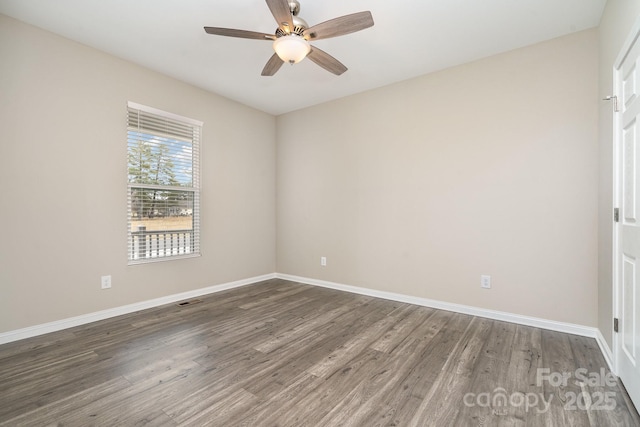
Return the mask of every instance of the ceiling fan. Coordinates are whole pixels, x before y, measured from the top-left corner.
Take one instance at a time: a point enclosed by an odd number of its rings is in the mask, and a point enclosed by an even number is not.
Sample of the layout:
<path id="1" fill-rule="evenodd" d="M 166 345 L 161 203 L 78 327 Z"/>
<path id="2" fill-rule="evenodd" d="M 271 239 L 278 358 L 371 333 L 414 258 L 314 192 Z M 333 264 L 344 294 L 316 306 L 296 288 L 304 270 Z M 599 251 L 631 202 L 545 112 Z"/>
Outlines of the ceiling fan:
<path id="1" fill-rule="evenodd" d="M 309 40 L 319 40 L 344 35 L 365 29 L 375 25 L 370 11 L 366 11 L 347 15 L 329 20 L 311 27 L 298 15 L 301 6 L 297 0 L 265 0 L 278 25 L 275 34 L 269 34 L 244 30 L 213 27 L 203 27 L 208 34 L 251 39 L 268 40 L 273 41 L 273 46 L 276 53 L 268 60 L 262 72 L 262 76 L 273 76 L 280 68 L 284 62 L 296 63 L 307 57 L 316 64 L 330 72 L 337 75 L 344 73 L 348 69 L 341 62 L 325 52 L 309 44 Z"/>

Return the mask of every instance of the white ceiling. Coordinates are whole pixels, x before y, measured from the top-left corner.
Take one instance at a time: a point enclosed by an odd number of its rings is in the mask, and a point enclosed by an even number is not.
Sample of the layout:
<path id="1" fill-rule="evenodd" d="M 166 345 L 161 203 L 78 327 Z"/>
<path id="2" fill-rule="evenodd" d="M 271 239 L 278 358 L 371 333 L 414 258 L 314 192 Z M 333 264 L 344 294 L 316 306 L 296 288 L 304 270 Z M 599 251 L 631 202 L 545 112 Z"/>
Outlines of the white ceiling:
<path id="1" fill-rule="evenodd" d="M 261 69 L 273 53 L 271 42 L 209 35 L 204 32 L 203 26 L 227 27 L 269 33 L 275 32 L 276 24 L 264 0 L 0 0 L 0 13 L 10 16 L 272 114 L 277 115 L 492 55 L 597 26 L 607 0 L 301 0 L 300 16 L 312 25 L 343 15 L 370 9 L 376 25 L 360 32 L 312 43 L 345 64 L 350 69 L 341 76 L 335 76 L 307 60 L 292 66 L 284 65 L 274 77 L 261 77 Z"/>

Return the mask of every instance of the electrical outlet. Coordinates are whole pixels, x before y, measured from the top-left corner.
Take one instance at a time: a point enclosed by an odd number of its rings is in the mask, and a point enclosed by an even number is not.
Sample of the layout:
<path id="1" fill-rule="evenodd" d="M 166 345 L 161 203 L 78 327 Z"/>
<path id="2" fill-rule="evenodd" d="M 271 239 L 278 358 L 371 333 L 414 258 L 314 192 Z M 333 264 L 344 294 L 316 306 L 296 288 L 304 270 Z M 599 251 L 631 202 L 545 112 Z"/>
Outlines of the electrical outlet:
<path id="1" fill-rule="evenodd" d="M 101 288 L 103 289 L 107 289 L 111 288 L 111 276 L 109 275 L 105 275 L 107 276 L 101 276 Z"/>
<path id="2" fill-rule="evenodd" d="M 480 285 L 482 288 L 489 289 L 491 288 L 491 276 L 489 275 L 481 275 L 480 281 Z"/>
<path id="3" fill-rule="evenodd" d="M 321 257 L 320 264 L 321 262 L 321 266 L 326 266 L 327 264 L 327 258 L 325 257 Z"/>

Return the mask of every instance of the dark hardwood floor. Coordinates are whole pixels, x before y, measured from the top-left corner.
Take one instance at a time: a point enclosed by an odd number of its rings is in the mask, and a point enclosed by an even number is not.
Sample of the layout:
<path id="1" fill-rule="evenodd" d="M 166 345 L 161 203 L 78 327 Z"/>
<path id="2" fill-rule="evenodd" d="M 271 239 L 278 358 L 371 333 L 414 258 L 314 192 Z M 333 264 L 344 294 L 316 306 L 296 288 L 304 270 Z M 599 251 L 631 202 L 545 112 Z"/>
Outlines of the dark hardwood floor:
<path id="1" fill-rule="evenodd" d="M 0 426 L 131 426 L 135 425 L 248 426 L 639 426 L 640 419 L 618 382 L 609 383 L 605 361 L 593 339 L 278 280 L 273 280 L 200 298 L 201 302 L 183 307 L 169 305 L 0 346 Z"/>

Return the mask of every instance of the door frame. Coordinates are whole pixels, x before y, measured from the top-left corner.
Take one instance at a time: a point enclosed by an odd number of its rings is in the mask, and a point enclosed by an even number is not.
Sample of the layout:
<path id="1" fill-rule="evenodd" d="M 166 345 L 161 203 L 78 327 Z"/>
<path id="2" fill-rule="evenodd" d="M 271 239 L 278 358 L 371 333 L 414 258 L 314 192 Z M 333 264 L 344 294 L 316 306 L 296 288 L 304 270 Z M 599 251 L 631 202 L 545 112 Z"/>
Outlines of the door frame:
<path id="1" fill-rule="evenodd" d="M 612 256 L 613 260 L 612 270 L 613 276 L 613 317 L 620 319 L 621 309 L 622 283 L 621 276 L 620 244 L 621 240 L 620 236 L 622 229 L 622 219 L 623 213 L 621 208 L 623 184 L 621 157 L 623 148 L 621 123 L 623 119 L 622 107 L 624 102 L 622 98 L 621 77 L 621 67 L 635 42 L 640 42 L 640 17 L 638 17 L 626 39 L 613 65 L 613 96 L 617 97 L 616 104 L 620 106 L 620 111 L 616 112 L 612 104 L 613 150 L 613 204 L 610 211 L 612 216 L 615 208 L 620 208 L 620 222 L 613 222 Z M 613 331 L 613 318 L 611 326 L 613 360 L 611 368 L 615 376 L 619 374 L 621 352 L 620 345 L 620 334 Z"/>

